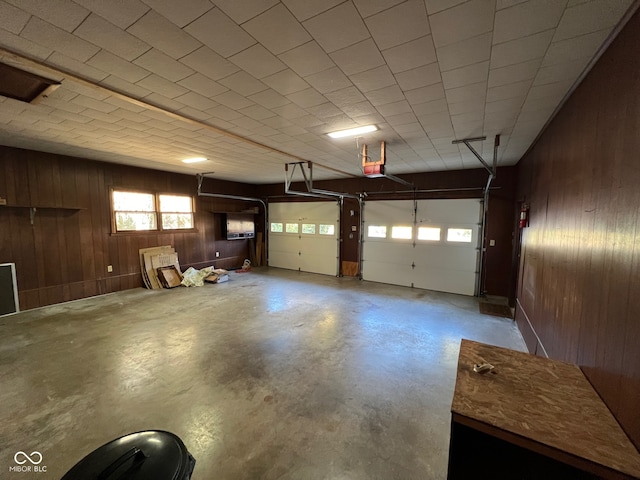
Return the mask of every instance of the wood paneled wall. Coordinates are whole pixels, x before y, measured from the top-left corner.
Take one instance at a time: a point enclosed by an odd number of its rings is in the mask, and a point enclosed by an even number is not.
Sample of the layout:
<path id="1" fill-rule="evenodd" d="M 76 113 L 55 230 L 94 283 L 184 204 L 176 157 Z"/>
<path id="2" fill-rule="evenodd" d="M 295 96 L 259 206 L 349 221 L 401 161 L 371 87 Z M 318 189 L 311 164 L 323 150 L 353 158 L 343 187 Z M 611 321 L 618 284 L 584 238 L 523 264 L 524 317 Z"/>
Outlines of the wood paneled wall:
<path id="1" fill-rule="evenodd" d="M 511 278 L 515 204 L 516 200 L 517 172 L 515 167 L 498 168 L 498 173 L 490 191 L 486 238 L 495 240 L 495 246 L 488 247 L 486 255 L 486 267 L 484 275 L 484 289 L 488 295 L 506 296 L 513 295 Z M 417 194 L 418 199 L 456 198 L 482 198 L 488 175 L 486 170 L 481 168 L 468 170 L 433 172 L 397 176 L 412 183 L 419 190 L 431 190 Z M 368 199 L 413 199 L 411 188 L 389 179 L 369 179 L 363 177 L 357 178 L 314 182 L 314 187 L 344 193 L 369 193 Z M 359 225 L 360 216 L 357 207 L 357 202 L 346 199 L 342 219 L 342 230 L 341 257 L 342 261 L 358 262 L 358 234 L 349 239 L 352 225 Z M 273 197 L 274 201 L 281 201 L 285 200 L 300 201 L 300 197 L 284 194 L 284 184 L 264 185 L 260 191 L 262 195 Z M 304 183 L 292 184 L 292 190 L 305 191 Z M 349 216 L 352 209 L 356 211 L 354 217 Z"/>
<path id="2" fill-rule="evenodd" d="M 523 231 L 516 319 L 532 352 L 579 364 L 593 385 L 637 446 L 640 446 L 640 298 L 640 54 L 640 14 L 636 13 L 567 102 L 530 152 L 519 164 L 520 175 L 519 198 L 530 204 L 530 226 Z"/>
<path id="3" fill-rule="evenodd" d="M 178 253 L 181 266 L 200 268 L 211 265 L 222 268 L 238 268 L 249 255 L 247 240 L 228 241 L 220 236 L 222 216 L 213 212 L 238 211 L 255 206 L 243 201 L 197 197 L 196 208 L 196 231 L 168 233 L 132 234 L 111 234 L 109 187 L 143 189 L 164 193 L 197 195 L 196 177 L 105 163 L 0 146 L 0 197 L 6 199 L 9 206 L 0 206 L 0 263 L 13 261 L 16 265 L 21 310 L 142 286 L 138 249 L 147 247 L 171 244 Z M 244 195 L 251 186 L 206 179 L 203 190 L 213 187 L 217 193 Z M 30 206 L 37 207 L 32 226 L 30 220 Z M 107 265 L 113 265 L 113 273 L 107 273 Z M 214 257 L 217 250 L 221 257 Z"/>

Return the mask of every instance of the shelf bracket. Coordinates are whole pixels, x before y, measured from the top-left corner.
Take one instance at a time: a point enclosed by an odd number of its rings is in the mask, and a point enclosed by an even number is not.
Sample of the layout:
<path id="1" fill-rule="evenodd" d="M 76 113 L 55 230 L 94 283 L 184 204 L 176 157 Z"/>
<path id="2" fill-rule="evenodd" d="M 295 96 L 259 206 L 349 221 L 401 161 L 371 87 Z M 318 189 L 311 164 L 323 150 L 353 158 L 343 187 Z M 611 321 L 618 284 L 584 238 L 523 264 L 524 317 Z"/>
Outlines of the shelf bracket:
<path id="1" fill-rule="evenodd" d="M 30 207 L 30 223 L 33 227 L 34 223 L 35 215 L 37 211 L 37 208 L 35 207 Z"/>

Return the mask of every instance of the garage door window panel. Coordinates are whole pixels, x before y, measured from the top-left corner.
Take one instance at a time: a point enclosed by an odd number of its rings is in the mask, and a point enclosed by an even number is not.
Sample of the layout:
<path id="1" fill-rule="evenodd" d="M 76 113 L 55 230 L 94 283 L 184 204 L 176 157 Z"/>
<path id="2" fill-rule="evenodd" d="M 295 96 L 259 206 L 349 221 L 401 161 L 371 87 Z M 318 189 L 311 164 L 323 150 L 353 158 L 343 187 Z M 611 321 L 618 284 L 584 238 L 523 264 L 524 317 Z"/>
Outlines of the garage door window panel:
<path id="1" fill-rule="evenodd" d="M 418 228 L 418 240 L 421 240 L 431 242 L 439 242 L 441 239 L 441 228 L 437 227 L 430 227 L 422 226 Z"/>
<path id="2" fill-rule="evenodd" d="M 303 223 L 302 226 L 301 233 L 307 235 L 315 235 L 316 233 L 316 225 L 314 224 L 307 224 Z"/>
<path id="3" fill-rule="evenodd" d="M 367 237 L 370 238 L 387 238 L 387 226 L 383 225 L 370 225 L 367 229 Z"/>
<path id="4" fill-rule="evenodd" d="M 467 243 L 471 243 L 473 238 L 473 229 L 469 228 L 447 228 L 447 242 Z"/>
<path id="5" fill-rule="evenodd" d="M 299 232 L 299 224 L 297 223 L 286 223 L 286 225 L 285 227 L 286 233 L 298 234 Z"/>
<path id="6" fill-rule="evenodd" d="M 397 225 L 392 227 L 391 236 L 392 239 L 401 240 L 411 240 L 413 237 L 413 228 L 410 226 Z"/>

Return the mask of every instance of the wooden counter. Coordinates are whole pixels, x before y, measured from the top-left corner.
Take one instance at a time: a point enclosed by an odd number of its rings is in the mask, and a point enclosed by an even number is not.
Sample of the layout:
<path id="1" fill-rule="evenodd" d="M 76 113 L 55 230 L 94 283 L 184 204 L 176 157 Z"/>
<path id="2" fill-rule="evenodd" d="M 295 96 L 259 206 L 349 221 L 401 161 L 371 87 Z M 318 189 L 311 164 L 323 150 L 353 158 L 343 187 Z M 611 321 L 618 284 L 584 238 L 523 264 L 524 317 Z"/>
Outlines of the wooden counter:
<path id="1" fill-rule="evenodd" d="M 536 478 L 561 473 L 563 478 L 589 478 L 640 479 L 640 455 L 605 405 L 577 366 L 498 347 L 462 340 L 459 357 L 456 384 L 452 405 L 452 426 L 449 468 L 449 478 L 480 478 L 490 474 L 494 478 Z M 480 374 L 473 371 L 474 364 L 487 362 L 496 368 L 490 373 Z M 494 471 L 492 462 L 503 462 Z M 486 469 L 479 473 L 481 467 Z"/>

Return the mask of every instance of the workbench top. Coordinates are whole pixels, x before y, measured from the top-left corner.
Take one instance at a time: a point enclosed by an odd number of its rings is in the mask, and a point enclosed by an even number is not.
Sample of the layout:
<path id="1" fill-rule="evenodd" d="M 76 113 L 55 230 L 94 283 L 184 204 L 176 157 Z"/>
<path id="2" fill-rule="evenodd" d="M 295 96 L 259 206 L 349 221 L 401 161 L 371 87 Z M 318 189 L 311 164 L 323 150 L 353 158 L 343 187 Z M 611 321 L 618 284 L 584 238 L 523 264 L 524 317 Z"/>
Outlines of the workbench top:
<path id="1" fill-rule="evenodd" d="M 595 464 L 597 472 L 599 466 L 640 479 L 640 455 L 611 413 L 590 384 L 578 366 L 507 349 L 462 339 L 452 411 L 453 420 L 500 435 L 526 448 L 565 460 L 569 458 L 576 466 L 583 462 Z M 483 374 L 474 372 L 473 365 L 489 363 L 495 367 L 491 372 Z"/>

